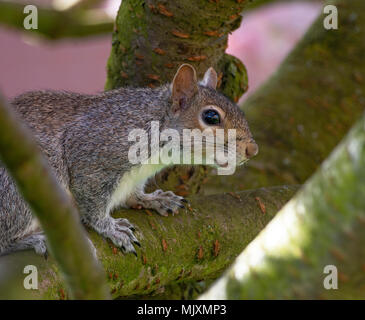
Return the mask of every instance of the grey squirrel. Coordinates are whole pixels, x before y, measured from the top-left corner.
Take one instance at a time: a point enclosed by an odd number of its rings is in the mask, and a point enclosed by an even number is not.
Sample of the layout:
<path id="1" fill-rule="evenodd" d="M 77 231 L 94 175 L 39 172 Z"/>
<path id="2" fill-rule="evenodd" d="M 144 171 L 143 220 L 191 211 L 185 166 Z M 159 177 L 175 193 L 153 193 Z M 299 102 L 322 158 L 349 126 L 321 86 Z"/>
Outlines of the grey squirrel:
<path id="1" fill-rule="evenodd" d="M 63 92 L 39 91 L 26 93 L 17 97 L 10 103 L 20 117 L 32 131 L 42 151 L 51 165 L 60 183 L 72 196 L 79 211 L 82 222 L 126 252 L 136 253 L 134 244 L 140 245 L 133 233 L 134 228 L 127 219 L 114 219 L 110 214 L 114 208 L 139 206 L 155 210 L 162 215 L 174 214 L 179 208 L 184 207 L 186 200 L 170 191 L 157 190 L 152 193 L 144 193 L 144 186 L 147 180 L 164 167 L 160 165 L 132 165 L 128 159 L 128 149 L 130 145 L 127 138 L 130 130 L 137 128 L 149 130 L 150 121 L 159 121 L 161 130 L 171 127 L 181 133 L 183 129 L 198 129 L 202 130 L 206 127 L 221 128 L 225 130 L 231 128 L 236 129 L 237 135 L 236 141 L 237 161 L 242 162 L 255 155 L 259 149 L 254 141 L 243 113 L 238 106 L 216 91 L 217 75 L 213 68 L 208 69 L 202 81 L 198 83 L 195 70 L 191 65 L 183 64 L 178 70 L 171 84 L 163 85 L 157 88 L 122 88 L 92 95 Z M 36 219 L 18 192 L 14 183 L 4 168 L 0 166 L 0 255 L 19 250 L 33 249 L 39 254 L 46 254 L 47 249 L 44 235 Z M 205 114 L 201 112 L 209 108 L 211 117 L 202 119 Z"/>

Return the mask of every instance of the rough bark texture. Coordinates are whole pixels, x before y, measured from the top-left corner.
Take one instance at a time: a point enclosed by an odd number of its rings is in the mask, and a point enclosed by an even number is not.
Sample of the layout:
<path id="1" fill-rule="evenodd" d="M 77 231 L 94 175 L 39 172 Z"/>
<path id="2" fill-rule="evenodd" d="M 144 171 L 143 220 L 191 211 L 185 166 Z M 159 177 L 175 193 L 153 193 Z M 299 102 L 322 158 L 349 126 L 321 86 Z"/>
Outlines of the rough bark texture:
<path id="1" fill-rule="evenodd" d="M 118 14 L 113 35 L 112 51 L 108 63 L 108 74 L 106 89 L 110 89 L 129 85 L 134 86 L 156 86 L 171 81 L 179 65 L 183 63 L 190 63 L 195 66 L 199 76 L 202 77 L 205 71 L 212 66 L 222 73 L 222 85 L 220 89 L 232 98 L 238 99 L 247 87 L 246 71 L 243 65 L 236 59 L 230 56 L 225 57 L 225 50 L 227 45 L 228 33 L 239 27 L 241 20 L 240 14 L 243 8 L 243 2 L 230 0 L 222 1 L 188 0 L 182 1 L 124 0 L 121 5 Z M 230 77 L 228 82 L 226 77 Z"/>
<path id="2" fill-rule="evenodd" d="M 46 235 L 52 254 L 55 258 L 60 269 L 70 294 L 70 298 L 85 299 L 105 299 L 109 297 L 100 265 L 93 256 L 92 252 L 79 220 L 78 214 L 72 203 L 70 198 L 58 184 L 56 179 L 51 172 L 51 169 L 40 153 L 35 142 L 33 141 L 31 133 L 21 124 L 10 107 L 0 97 L 0 161 L 4 164 L 16 183 L 19 190 L 38 219 Z"/>
<path id="3" fill-rule="evenodd" d="M 111 292 L 114 298 L 135 295 L 155 294 L 160 295 L 164 292 L 164 286 L 193 281 L 216 279 L 221 273 L 270 220 L 275 214 L 295 193 L 298 187 L 276 187 L 267 189 L 202 197 L 195 197 L 191 199 L 191 210 L 185 209 L 175 216 L 165 217 L 158 216 L 155 212 L 128 210 L 117 212 L 114 216 L 128 218 L 137 228 L 136 235 L 140 240 L 142 247 L 138 251 L 138 259 L 133 255 L 124 255 L 111 244 L 93 232 L 89 232 L 98 252 L 98 256 L 107 272 Z M 56 299 L 67 298 L 64 293 L 64 285 L 59 276 L 58 269 L 51 256 L 47 261 L 30 251 L 25 251 L 6 256 L 0 258 L 0 266 L 9 273 L 0 272 L 0 298 L 17 298 Z M 40 282 L 39 286 L 40 290 L 27 291 L 22 287 L 23 269 L 26 264 L 32 264 L 38 266 Z"/>
<path id="4" fill-rule="evenodd" d="M 324 30 L 323 23 L 325 15 L 321 14 L 304 38 L 269 81 L 242 105 L 254 136 L 260 148 L 259 154 L 249 162 L 246 168 L 238 170 L 235 175 L 226 177 L 219 176 L 211 178 L 205 185 L 204 192 L 209 193 L 282 184 L 303 183 L 317 168 L 360 116 L 365 106 L 365 61 L 364 57 L 365 47 L 365 1 L 361 0 L 343 1 L 327 1 L 338 6 L 339 18 L 339 30 Z"/>
<path id="5" fill-rule="evenodd" d="M 365 113 L 340 145 L 323 164 L 320 169 L 279 213 L 264 230 L 246 249 L 237 259 L 233 267 L 201 298 L 209 299 L 365 299 L 365 274 L 364 270 L 365 252 L 365 210 Z M 336 266 L 338 271 L 338 290 L 327 290 L 323 283 L 326 276 L 323 269 L 328 265 Z"/>

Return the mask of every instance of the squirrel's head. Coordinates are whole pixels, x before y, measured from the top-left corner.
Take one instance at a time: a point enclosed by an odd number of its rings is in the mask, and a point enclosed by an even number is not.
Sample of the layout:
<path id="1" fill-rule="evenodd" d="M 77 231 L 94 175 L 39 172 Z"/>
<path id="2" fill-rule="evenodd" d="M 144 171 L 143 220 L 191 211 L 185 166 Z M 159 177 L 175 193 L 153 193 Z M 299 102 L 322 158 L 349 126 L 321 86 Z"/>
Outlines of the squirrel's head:
<path id="1" fill-rule="evenodd" d="M 215 137 L 218 131 L 224 132 L 224 141 L 215 139 L 214 147 L 227 151 L 229 130 L 234 128 L 236 137 L 235 140 L 235 161 L 237 165 L 244 163 L 250 158 L 256 155 L 258 151 L 258 147 L 253 138 L 243 112 L 242 112 L 238 106 L 216 90 L 218 80 L 216 71 L 212 67 L 207 70 L 202 81 L 198 82 L 195 69 L 190 64 L 183 64 L 179 68 L 170 86 L 171 96 L 171 106 L 169 114 L 169 124 L 165 124 L 179 130 L 181 135 L 184 129 L 198 129 L 202 131 L 206 129 L 211 129 Z M 215 158 L 215 164 L 222 167 L 228 165 Z"/>

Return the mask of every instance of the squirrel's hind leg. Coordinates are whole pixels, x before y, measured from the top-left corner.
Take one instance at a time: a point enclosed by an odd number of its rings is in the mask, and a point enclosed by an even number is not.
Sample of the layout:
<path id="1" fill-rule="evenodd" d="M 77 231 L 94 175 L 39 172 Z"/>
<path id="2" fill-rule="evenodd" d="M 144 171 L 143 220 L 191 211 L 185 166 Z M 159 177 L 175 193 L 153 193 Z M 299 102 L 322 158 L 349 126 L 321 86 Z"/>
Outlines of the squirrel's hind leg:
<path id="1" fill-rule="evenodd" d="M 7 254 L 13 252 L 26 250 L 33 249 L 37 254 L 42 255 L 47 259 L 48 255 L 48 252 L 46 244 L 46 238 L 43 232 L 39 232 L 28 236 L 24 238 L 19 240 L 8 247 L 3 254 Z M 87 238 L 93 254 L 96 259 L 97 257 L 97 252 L 95 247 L 90 239 L 91 238 Z"/>
<path id="2" fill-rule="evenodd" d="M 167 191 L 157 190 L 152 193 L 144 193 L 143 189 L 137 189 L 129 198 L 126 202 L 129 207 L 142 206 L 143 208 L 156 210 L 160 215 L 166 216 L 169 214 L 173 214 L 177 213 L 180 208 L 185 208 L 184 203 L 188 203 L 183 197 L 175 195 L 172 191 Z"/>
<path id="3" fill-rule="evenodd" d="M 8 253 L 18 251 L 33 249 L 38 254 L 47 257 L 47 251 L 46 240 L 45 236 L 43 232 L 38 232 L 25 237 L 15 242 L 8 247 L 5 253 Z"/>

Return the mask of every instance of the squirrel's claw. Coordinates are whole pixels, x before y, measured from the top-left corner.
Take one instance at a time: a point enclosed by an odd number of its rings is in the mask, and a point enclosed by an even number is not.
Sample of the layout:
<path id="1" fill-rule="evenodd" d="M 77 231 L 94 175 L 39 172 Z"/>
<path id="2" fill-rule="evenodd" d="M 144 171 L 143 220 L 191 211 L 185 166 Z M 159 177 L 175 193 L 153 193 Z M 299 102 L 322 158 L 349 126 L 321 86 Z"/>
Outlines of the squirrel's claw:
<path id="1" fill-rule="evenodd" d="M 137 239 L 134 235 L 132 230 L 135 227 L 126 219 L 114 219 L 110 217 L 108 219 L 103 221 L 98 225 L 94 226 L 95 229 L 105 237 L 110 239 L 116 247 L 120 248 L 123 253 L 128 253 L 130 252 L 136 255 L 135 249 L 133 244 L 140 245 Z"/>
<path id="2" fill-rule="evenodd" d="M 138 257 L 137 253 L 135 249 L 133 247 L 128 250 L 124 247 L 126 246 L 121 246 L 120 249 L 121 250 L 123 254 L 130 253 L 128 252 L 132 253 L 137 257 Z"/>
<path id="3" fill-rule="evenodd" d="M 123 226 L 128 228 L 132 230 L 133 231 L 135 231 L 135 229 L 134 225 L 130 223 L 127 219 L 121 218 L 117 218 L 116 220 L 115 218 L 115 222 L 120 226 Z"/>
<path id="4" fill-rule="evenodd" d="M 140 194 L 139 197 L 140 204 L 145 208 L 153 209 L 157 211 L 160 215 L 164 216 L 168 216 L 170 214 L 177 214 L 180 208 L 185 208 L 184 204 L 188 202 L 183 197 L 176 195 L 171 191 L 167 191 L 165 192 L 161 190 L 157 190 L 150 194 Z"/>

